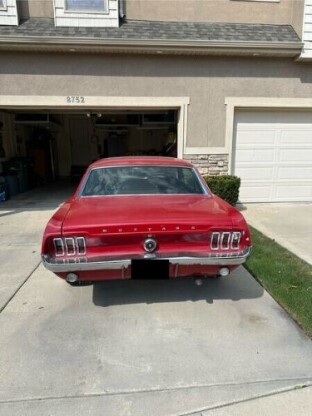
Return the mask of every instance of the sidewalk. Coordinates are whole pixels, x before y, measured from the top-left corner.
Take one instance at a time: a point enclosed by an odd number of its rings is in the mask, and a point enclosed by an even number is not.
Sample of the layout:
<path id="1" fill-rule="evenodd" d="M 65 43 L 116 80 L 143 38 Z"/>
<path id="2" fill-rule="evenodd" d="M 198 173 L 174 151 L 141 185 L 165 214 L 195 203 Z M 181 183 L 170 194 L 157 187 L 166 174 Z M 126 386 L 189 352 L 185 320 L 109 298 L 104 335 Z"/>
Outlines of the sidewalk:
<path id="1" fill-rule="evenodd" d="M 312 265 L 312 203 L 290 203 L 276 204 L 278 203 L 262 204 L 248 204 L 237 206 L 249 224 L 267 236 L 273 239 L 278 243 L 305 261 Z"/>

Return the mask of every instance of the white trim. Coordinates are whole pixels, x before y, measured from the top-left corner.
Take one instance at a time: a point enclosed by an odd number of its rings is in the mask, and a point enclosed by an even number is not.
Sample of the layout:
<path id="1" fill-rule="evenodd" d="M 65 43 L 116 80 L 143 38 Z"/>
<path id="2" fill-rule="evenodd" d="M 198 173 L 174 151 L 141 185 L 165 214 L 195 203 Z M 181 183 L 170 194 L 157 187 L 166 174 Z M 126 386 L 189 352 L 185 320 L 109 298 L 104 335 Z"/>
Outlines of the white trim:
<path id="1" fill-rule="evenodd" d="M 226 113 L 226 121 L 225 144 L 229 158 L 228 173 L 233 174 L 234 138 L 234 124 L 235 110 L 240 109 L 277 109 L 281 110 L 292 109 L 312 109 L 312 98 L 276 98 L 254 97 L 225 97 Z"/>
<path id="2" fill-rule="evenodd" d="M 279 0 L 230 0 L 233 1 L 238 1 L 253 2 L 257 2 L 272 3 L 278 3 L 281 1 Z"/>
<path id="3" fill-rule="evenodd" d="M 66 109 L 70 108 L 80 109 L 78 108 L 89 109 L 103 107 L 107 108 L 122 107 L 129 107 L 142 108 L 149 107 L 158 109 L 161 108 L 177 108 L 190 103 L 190 97 L 134 97 L 84 96 L 84 103 L 67 103 L 67 95 L 61 96 L 34 96 L 28 95 L 24 96 L 12 95 L 0 95 L 0 107 L 13 108 L 25 107 L 25 106 L 39 109 L 43 107 L 54 109 Z"/>
<path id="4" fill-rule="evenodd" d="M 94 109 L 114 109 L 118 108 L 139 109 L 169 109 L 167 108 L 177 109 L 179 112 L 177 127 L 178 157 L 183 158 L 186 140 L 188 108 L 190 101 L 190 97 L 118 97 L 96 96 L 83 96 L 77 95 L 78 98 L 83 98 L 83 102 L 75 103 L 71 103 L 67 102 L 68 96 L 22 96 L 0 95 L 0 108 L 13 109 L 39 109 L 52 109 L 67 110 L 71 108 L 75 110 L 82 110 L 86 111 Z"/>
<path id="5" fill-rule="evenodd" d="M 3 0 L 3 7 L 0 7 L 0 25 L 13 26 L 17 26 L 18 24 L 18 13 L 16 0 L 12 0 L 8 1 L 9 0 Z"/>
<path id="6" fill-rule="evenodd" d="M 209 155 L 222 154 L 227 154 L 228 152 L 226 148 L 227 147 L 185 147 L 184 152 L 184 154 L 188 155 L 199 154 L 197 155 L 205 154 Z"/>
<path id="7" fill-rule="evenodd" d="M 306 26 L 311 25 L 310 21 L 308 20 L 308 16 L 311 16 L 311 11 L 309 14 L 308 7 L 311 8 L 312 4 L 310 0 L 304 0 L 303 14 L 302 19 L 303 24 L 302 27 L 302 35 L 301 37 L 303 42 L 303 46 L 300 57 L 297 59 L 302 61 L 306 60 L 310 61 L 312 58 L 312 41 L 308 39 L 310 38 L 308 36 L 311 30 L 311 29 Z"/>
<path id="8" fill-rule="evenodd" d="M 57 27 L 119 27 L 119 3 L 118 5 L 119 0 L 102 0 L 104 7 L 102 10 L 82 9 L 66 9 L 66 0 L 53 0 L 54 14 L 54 22 Z"/>

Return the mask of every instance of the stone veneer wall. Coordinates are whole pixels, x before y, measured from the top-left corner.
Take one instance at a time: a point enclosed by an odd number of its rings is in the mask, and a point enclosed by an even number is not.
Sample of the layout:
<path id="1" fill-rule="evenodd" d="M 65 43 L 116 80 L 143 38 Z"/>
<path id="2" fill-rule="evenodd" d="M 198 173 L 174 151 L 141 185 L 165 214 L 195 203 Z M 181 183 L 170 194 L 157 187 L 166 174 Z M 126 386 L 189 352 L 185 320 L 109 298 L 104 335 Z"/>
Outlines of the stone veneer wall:
<path id="1" fill-rule="evenodd" d="M 196 166 L 199 170 L 201 174 L 206 175 L 223 175 L 228 174 L 228 154 L 186 154 L 183 159 L 187 160 Z"/>

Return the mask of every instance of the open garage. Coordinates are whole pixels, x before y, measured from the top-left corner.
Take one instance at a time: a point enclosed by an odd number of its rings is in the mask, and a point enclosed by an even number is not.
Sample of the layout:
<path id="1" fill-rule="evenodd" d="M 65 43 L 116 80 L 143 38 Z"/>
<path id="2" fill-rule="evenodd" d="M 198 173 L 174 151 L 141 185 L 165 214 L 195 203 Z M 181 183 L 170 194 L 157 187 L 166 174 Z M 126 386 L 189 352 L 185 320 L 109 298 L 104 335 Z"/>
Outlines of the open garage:
<path id="1" fill-rule="evenodd" d="M 177 133 L 178 109 L 162 108 L 131 109 L 123 108 L 114 109 L 96 108 L 79 110 L 71 109 L 34 109 L 26 108 L 4 108 L 0 110 L 0 175 L 6 178 L 7 185 L 11 196 L 38 186 L 47 185 L 52 182 L 68 180 L 77 181 L 88 165 L 96 159 L 117 156 L 142 155 L 154 155 L 177 156 Z"/>

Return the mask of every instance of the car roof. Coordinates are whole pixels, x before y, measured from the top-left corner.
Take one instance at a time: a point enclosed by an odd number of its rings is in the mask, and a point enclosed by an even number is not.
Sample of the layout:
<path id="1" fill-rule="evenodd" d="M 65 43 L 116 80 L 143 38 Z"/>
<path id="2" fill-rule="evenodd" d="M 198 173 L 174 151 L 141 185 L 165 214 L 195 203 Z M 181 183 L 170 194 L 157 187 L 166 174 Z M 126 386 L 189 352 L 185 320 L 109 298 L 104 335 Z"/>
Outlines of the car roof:
<path id="1" fill-rule="evenodd" d="M 97 161 L 90 165 L 91 170 L 93 168 L 112 166 L 135 165 L 159 165 L 174 166 L 189 167 L 193 167 L 192 164 L 184 160 L 176 158 L 161 156 L 122 156 L 120 157 L 113 157 L 101 159 Z"/>

